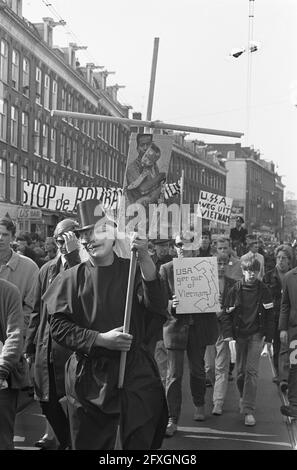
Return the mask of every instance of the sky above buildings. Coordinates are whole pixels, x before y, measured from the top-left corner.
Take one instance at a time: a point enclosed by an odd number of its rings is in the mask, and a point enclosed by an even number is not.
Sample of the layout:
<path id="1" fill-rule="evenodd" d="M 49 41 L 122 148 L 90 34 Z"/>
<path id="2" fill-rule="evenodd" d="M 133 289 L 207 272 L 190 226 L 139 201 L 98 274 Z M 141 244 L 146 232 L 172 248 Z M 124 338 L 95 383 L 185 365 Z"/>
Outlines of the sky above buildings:
<path id="1" fill-rule="evenodd" d="M 32 22 L 40 22 L 43 17 L 62 18 L 67 22 L 67 26 L 57 26 L 54 31 L 54 45 L 66 46 L 70 42 L 88 46 L 87 51 L 78 51 L 78 57 L 82 66 L 91 61 L 117 73 L 109 76 L 108 85 L 117 84 L 126 86 L 118 93 L 119 101 L 132 106 L 134 111 L 146 116 L 154 38 L 160 37 L 154 102 L 152 118 L 166 122 L 207 128 L 247 132 L 247 52 L 235 60 L 228 55 L 235 48 L 246 48 L 248 44 L 249 0 L 108 0 L 23 0 L 23 15 Z M 261 158 L 274 161 L 288 191 L 294 192 L 297 197 L 297 0 L 255 0 L 253 38 L 259 45 L 259 50 L 252 54 L 252 68 L 250 122 L 248 138 L 237 139 L 198 134 L 191 134 L 186 138 L 195 138 L 209 142 L 240 142 L 244 145 L 252 145 L 261 152 Z"/>

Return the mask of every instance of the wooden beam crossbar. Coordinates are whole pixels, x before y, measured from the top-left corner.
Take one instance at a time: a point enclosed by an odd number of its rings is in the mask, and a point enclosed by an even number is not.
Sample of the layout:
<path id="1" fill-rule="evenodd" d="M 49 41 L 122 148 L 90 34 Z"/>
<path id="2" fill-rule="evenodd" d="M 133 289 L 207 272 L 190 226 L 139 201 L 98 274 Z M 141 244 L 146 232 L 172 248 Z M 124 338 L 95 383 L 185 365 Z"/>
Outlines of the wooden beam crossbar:
<path id="1" fill-rule="evenodd" d="M 122 123 L 130 126 L 139 127 L 145 127 L 155 129 L 174 130 L 187 132 L 194 133 L 206 134 L 230 137 L 237 138 L 241 138 L 244 134 L 240 132 L 229 131 L 212 129 L 189 126 L 185 125 L 173 124 L 166 123 L 159 121 L 150 121 L 138 120 L 126 118 L 111 116 L 92 114 L 81 113 L 69 111 L 59 110 L 52 110 L 50 114 L 54 117 L 58 117 L 76 119 L 80 119 L 98 121 L 112 122 L 117 123 Z"/>

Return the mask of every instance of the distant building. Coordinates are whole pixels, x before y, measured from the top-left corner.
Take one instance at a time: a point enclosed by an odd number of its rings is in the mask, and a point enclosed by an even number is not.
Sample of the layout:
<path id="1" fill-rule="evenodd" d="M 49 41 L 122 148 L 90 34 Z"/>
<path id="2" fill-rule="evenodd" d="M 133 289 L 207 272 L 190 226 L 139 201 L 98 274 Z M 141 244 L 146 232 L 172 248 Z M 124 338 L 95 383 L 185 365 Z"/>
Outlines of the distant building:
<path id="1" fill-rule="evenodd" d="M 215 153 L 210 151 L 207 145 L 197 140 L 191 141 L 185 139 L 185 135 L 176 133 L 174 137 L 173 151 L 169 168 L 168 181 L 171 182 L 176 181 L 180 178 L 182 170 L 184 170 L 184 202 L 189 203 L 193 205 L 198 203 L 200 190 L 202 190 L 222 195 L 226 195 L 226 180 L 227 172 L 224 164 L 217 159 Z"/>
<path id="2" fill-rule="evenodd" d="M 287 199 L 284 204 L 284 240 L 289 241 L 293 242 L 296 238 L 297 240 L 297 200 L 295 199 Z"/>
<path id="3" fill-rule="evenodd" d="M 23 216 L 22 205 L 22 181 L 28 179 L 32 181 L 64 186 L 122 186 L 128 151 L 130 131 L 126 125 L 112 123 L 62 119 L 51 117 L 50 110 L 57 109 L 121 117 L 128 117 L 129 107 L 123 105 L 117 101 L 118 85 L 107 87 L 106 80 L 110 72 L 100 69 L 91 63 L 81 68 L 74 54 L 80 47 L 73 43 L 66 48 L 53 47 L 53 28 L 59 25 L 50 18 L 44 18 L 42 23 L 34 25 L 22 17 L 22 0 L 0 0 L 0 180 L 0 216 L 8 214 L 17 224 L 18 230 L 36 231 L 49 236 L 62 214 L 44 210 L 29 212 L 29 218 Z"/>
<path id="4" fill-rule="evenodd" d="M 209 148 L 218 151 L 218 158 L 224 159 L 227 172 L 227 196 L 232 197 L 234 214 L 242 216 L 245 221 L 245 225 L 249 232 L 257 234 L 269 238 L 275 237 L 279 239 L 283 239 L 284 229 L 283 217 L 284 213 L 284 186 L 281 181 L 281 177 L 276 173 L 274 163 L 266 161 L 260 158 L 260 154 L 253 149 L 248 147 L 241 147 L 241 144 L 209 144 Z"/>

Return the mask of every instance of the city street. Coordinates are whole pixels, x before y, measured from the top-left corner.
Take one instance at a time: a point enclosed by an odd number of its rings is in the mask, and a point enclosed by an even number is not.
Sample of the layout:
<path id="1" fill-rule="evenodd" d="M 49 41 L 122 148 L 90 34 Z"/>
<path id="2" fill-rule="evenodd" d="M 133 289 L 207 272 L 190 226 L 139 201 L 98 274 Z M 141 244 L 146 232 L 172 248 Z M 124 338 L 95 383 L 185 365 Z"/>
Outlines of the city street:
<path id="1" fill-rule="evenodd" d="M 164 455 L 200 453 L 221 461 L 217 450 L 297 450 L 297 347 L 297 202 L 296 179 L 297 77 L 296 2 L 289 0 L 263 2 L 255 0 L 196 0 L 156 2 L 144 11 L 139 1 L 98 2 L 85 0 L 83 7 L 79 0 L 60 1 L 0 0 L 0 450 L 16 449 L 15 458 L 30 458 L 30 451 L 65 449 L 127 449 L 160 448 Z M 135 457 L 134 464 L 194 464 L 198 461 L 144 461 Z M 134 468 L 120 457 L 111 464 Z M 157 366 L 166 392 L 166 400 L 158 375 Z M 205 391 L 205 372 L 210 380 Z"/>
<path id="2" fill-rule="evenodd" d="M 211 411 L 211 400 L 212 388 L 207 388 L 207 418 L 205 422 L 196 422 L 192 420 L 193 407 L 188 385 L 189 383 L 188 370 L 186 366 L 183 384 L 183 406 L 178 431 L 174 437 L 165 439 L 161 450 L 229 450 L 233 449 L 240 450 L 290 450 L 296 446 L 297 428 L 296 422 L 290 422 L 282 416 L 279 410 L 283 399 L 279 394 L 277 387 L 272 381 L 272 370 L 268 357 L 262 357 L 261 364 L 256 414 L 257 424 L 253 427 L 244 426 L 242 416 L 238 411 L 238 395 L 234 381 L 229 382 L 228 395 L 222 416 L 212 416 Z M 44 434 L 45 424 L 38 403 L 32 402 L 18 414 L 15 435 L 15 449 L 37 450 L 33 443 Z"/>

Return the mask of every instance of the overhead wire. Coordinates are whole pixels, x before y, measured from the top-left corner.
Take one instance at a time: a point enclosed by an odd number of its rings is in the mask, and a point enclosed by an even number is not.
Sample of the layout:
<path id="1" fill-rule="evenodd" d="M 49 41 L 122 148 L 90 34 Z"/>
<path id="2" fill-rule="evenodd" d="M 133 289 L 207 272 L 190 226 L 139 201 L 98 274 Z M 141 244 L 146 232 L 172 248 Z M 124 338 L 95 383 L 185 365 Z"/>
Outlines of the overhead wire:
<path id="1" fill-rule="evenodd" d="M 61 26 L 65 27 L 65 32 L 69 35 L 71 35 L 75 43 L 79 45 L 81 43 L 80 39 L 73 30 L 71 30 L 64 18 L 63 18 L 54 5 L 52 0 L 50 3 L 46 0 L 41 0 L 42 2 L 49 10 L 53 15 L 57 21 L 61 22 Z M 86 56 L 89 61 L 90 62 L 96 64 L 97 60 L 95 60 L 95 58 L 91 56 L 87 50 L 82 50 L 82 53 Z"/>

